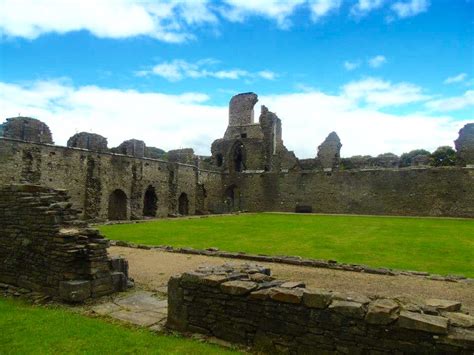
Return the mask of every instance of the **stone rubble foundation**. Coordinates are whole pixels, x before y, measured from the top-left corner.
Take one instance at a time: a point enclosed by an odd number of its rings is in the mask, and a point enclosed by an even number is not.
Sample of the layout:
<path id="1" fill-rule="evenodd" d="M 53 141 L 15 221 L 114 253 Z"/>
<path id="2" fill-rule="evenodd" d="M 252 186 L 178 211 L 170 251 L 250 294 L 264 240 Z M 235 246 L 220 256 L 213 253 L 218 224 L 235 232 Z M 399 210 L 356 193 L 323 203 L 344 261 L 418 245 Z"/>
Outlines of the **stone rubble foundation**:
<path id="1" fill-rule="evenodd" d="M 126 289 L 132 283 L 128 278 L 128 262 L 121 258 L 110 258 L 107 253 L 109 242 L 95 229 L 89 228 L 87 224 L 77 219 L 78 211 L 73 209 L 65 190 L 58 190 L 30 184 L 0 186 L 0 283 L 8 284 L 70 302 L 81 302 L 91 297 L 98 297 Z"/>

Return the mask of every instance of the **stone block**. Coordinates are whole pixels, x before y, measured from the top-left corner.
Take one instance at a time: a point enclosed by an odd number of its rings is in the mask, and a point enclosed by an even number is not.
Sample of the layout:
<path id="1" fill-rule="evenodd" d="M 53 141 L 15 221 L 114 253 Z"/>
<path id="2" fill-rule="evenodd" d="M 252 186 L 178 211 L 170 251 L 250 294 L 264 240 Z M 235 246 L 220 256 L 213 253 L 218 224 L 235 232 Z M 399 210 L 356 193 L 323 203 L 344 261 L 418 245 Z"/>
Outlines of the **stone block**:
<path id="1" fill-rule="evenodd" d="M 200 282 L 205 285 L 212 286 L 217 286 L 224 282 L 228 281 L 228 277 L 226 275 L 222 275 L 213 274 L 206 276 L 205 276 L 201 278 Z"/>
<path id="2" fill-rule="evenodd" d="M 365 318 L 368 323 L 373 324 L 377 324 L 384 325 L 389 324 L 396 320 L 398 316 L 399 305 L 395 301 L 387 299 L 379 299 L 374 301 L 369 304 L 367 313 Z"/>
<path id="3" fill-rule="evenodd" d="M 426 299 L 425 303 L 423 308 L 433 309 L 439 311 L 446 311 L 451 312 L 460 310 L 462 305 L 461 302 L 448 300 L 438 299 Z"/>
<path id="4" fill-rule="evenodd" d="M 323 309 L 327 307 L 331 302 L 332 296 L 332 292 L 326 290 L 320 289 L 305 289 L 303 296 L 303 302 L 307 307 L 314 308 Z"/>
<path id="5" fill-rule="evenodd" d="M 335 300 L 330 304 L 329 308 L 338 313 L 347 317 L 359 319 L 363 319 L 365 315 L 364 305 L 361 303 L 349 301 Z"/>
<path id="6" fill-rule="evenodd" d="M 128 282 L 127 284 L 128 279 L 124 273 L 120 272 L 112 272 L 111 274 L 112 278 L 112 282 L 114 291 L 119 292 L 127 290 L 128 286 Z"/>
<path id="7" fill-rule="evenodd" d="M 221 290 L 225 293 L 232 295 L 244 295 L 249 293 L 253 290 L 257 288 L 257 283 L 250 281 L 242 281 L 237 280 L 233 281 L 228 281 L 224 283 L 221 284 Z"/>
<path id="8" fill-rule="evenodd" d="M 273 300 L 282 302 L 286 303 L 290 303 L 297 304 L 301 303 L 303 295 L 303 290 L 298 288 L 294 289 L 282 288 L 274 288 L 272 293 L 270 294 L 270 298 Z"/>
<path id="9" fill-rule="evenodd" d="M 470 315 L 457 312 L 443 312 L 442 315 L 443 316 L 449 319 L 451 325 L 461 327 L 467 328 L 471 328 L 474 327 L 474 317 Z"/>
<path id="10" fill-rule="evenodd" d="M 68 302 L 82 302 L 91 296 L 91 285 L 90 281 L 82 280 L 75 280 L 71 281 L 66 281 L 60 282 L 59 287 L 59 294 L 61 299 Z"/>
<path id="11" fill-rule="evenodd" d="M 397 325 L 402 328 L 415 330 L 437 334 L 448 334 L 448 319 L 442 317 L 423 314 L 405 311 L 402 311 L 401 310 Z"/>
<path id="12" fill-rule="evenodd" d="M 300 281 L 288 281 L 290 282 L 286 282 L 282 283 L 280 287 L 285 288 L 290 288 L 288 289 L 297 288 L 305 288 L 306 286 L 304 282 Z"/>

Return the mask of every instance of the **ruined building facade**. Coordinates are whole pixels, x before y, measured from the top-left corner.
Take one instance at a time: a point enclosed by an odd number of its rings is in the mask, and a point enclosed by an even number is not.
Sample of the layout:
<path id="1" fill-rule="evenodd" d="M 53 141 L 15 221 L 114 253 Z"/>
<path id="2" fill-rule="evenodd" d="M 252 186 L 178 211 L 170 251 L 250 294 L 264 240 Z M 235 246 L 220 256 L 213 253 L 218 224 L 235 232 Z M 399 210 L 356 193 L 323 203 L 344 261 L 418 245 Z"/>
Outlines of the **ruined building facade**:
<path id="1" fill-rule="evenodd" d="M 300 160 L 283 145 L 281 120 L 263 105 L 257 123 L 253 112 L 258 99 L 254 93 L 234 95 L 229 104 L 229 124 L 222 139 L 214 141 L 211 148 L 212 156 L 204 158 L 194 155 L 192 148 L 169 151 L 165 158 L 159 149 L 146 146 L 143 141 L 133 139 L 125 141 L 116 148 L 108 149 L 106 138 L 96 134 L 81 132 L 70 138 L 66 147 L 53 145 L 52 135 L 47 126 L 38 120 L 22 117 L 8 119 L 3 126 L 3 135 L 0 139 L 0 186 L 25 182 L 68 190 L 74 207 L 80 210 L 83 218 L 94 220 L 115 220 L 242 211 L 273 211 L 372 214 L 448 216 L 474 217 L 474 124 L 468 124 L 461 130 L 455 145 L 461 166 L 437 168 L 426 166 L 423 159 L 415 159 L 412 167 L 398 169 L 396 156 L 382 155 L 376 167 L 348 169 L 341 165 L 340 150 L 342 144 L 336 133 L 332 132 L 320 146 L 315 148 L 315 158 Z"/>

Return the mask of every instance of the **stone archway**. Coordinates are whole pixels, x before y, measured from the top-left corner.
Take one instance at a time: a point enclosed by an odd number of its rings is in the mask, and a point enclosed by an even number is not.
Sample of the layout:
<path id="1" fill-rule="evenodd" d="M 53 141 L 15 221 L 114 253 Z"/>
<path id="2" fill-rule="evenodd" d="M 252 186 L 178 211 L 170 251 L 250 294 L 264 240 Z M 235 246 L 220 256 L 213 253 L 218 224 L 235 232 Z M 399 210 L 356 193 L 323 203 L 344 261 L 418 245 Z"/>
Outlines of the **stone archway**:
<path id="1" fill-rule="evenodd" d="M 240 193 L 238 187 L 235 185 L 230 185 L 225 191 L 225 204 L 227 205 L 228 211 L 229 212 L 235 212 L 240 210 Z"/>
<path id="2" fill-rule="evenodd" d="M 116 189 L 111 193 L 109 197 L 108 210 L 108 220 L 127 220 L 127 197 L 124 191 L 120 190 L 121 189 Z"/>
<path id="3" fill-rule="evenodd" d="M 178 212 L 179 214 L 184 216 L 189 214 L 189 202 L 188 197 L 186 193 L 181 193 L 178 200 Z"/>
<path id="4" fill-rule="evenodd" d="M 149 185 L 145 192 L 144 197 L 143 217 L 156 217 L 157 208 L 157 204 L 158 200 L 155 189 L 152 185 Z"/>

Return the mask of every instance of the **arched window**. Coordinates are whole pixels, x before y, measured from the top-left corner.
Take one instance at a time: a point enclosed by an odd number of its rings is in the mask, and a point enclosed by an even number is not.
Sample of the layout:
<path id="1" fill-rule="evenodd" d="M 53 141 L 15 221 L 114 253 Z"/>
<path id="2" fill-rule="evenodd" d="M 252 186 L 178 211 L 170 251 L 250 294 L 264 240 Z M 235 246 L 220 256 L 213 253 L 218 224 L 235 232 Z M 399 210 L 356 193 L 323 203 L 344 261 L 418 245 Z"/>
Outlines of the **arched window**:
<path id="1" fill-rule="evenodd" d="M 178 211 L 180 215 L 188 215 L 189 213 L 189 201 L 186 193 L 182 193 L 179 197 L 178 202 Z"/>
<path id="2" fill-rule="evenodd" d="M 220 167 L 223 165 L 223 157 L 221 153 L 218 153 L 216 156 L 216 164 L 219 168 Z"/>
<path id="3" fill-rule="evenodd" d="M 156 217 L 158 199 L 154 187 L 150 185 L 145 192 L 144 197 L 143 217 Z"/>
<path id="4" fill-rule="evenodd" d="M 111 193 L 109 197 L 108 212 L 108 220 L 127 220 L 127 197 L 125 193 L 120 189 L 116 189 Z"/>
<path id="5" fill-rule="evenodd" d="M 234 145 L 231 151 L 231 157 L 230 161 L 231 163 L 230 170 L 236 172 L 240 172 L 246 169 L 245 158 L 245 149 L 243 144 L 239 141 L 237 141 Z"/>

